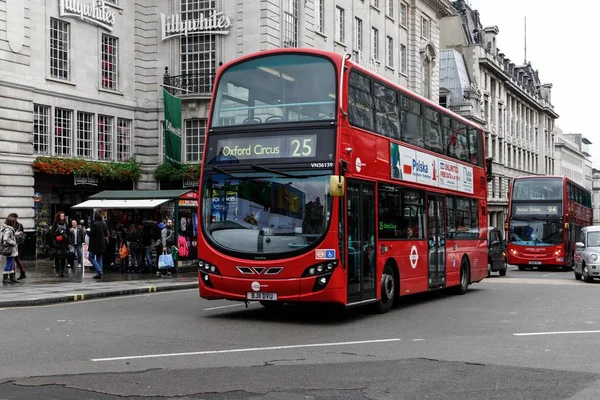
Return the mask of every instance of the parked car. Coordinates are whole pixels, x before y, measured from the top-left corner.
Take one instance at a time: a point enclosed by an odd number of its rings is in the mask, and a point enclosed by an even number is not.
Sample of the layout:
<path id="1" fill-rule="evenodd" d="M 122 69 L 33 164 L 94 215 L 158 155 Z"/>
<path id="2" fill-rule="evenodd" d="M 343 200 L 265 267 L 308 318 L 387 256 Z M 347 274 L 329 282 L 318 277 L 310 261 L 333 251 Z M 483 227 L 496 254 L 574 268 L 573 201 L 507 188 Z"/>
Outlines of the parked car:
<path id="1" fill-rule="evenodd" d="M 499 272 L 499 276 L 506 276 L 508 266 L 506 254 L 506 245 L 502 233 L 498 228 L 492 227 L 487 227 L 488 251 L 488 276 L 490 276 L 492 272 Z"/>
<path id="2" fill-rule="evenodd" d="M 582 228 L 579 240 L 576 244 L 576 247 L 574 261 L 574 271 L 575 279 L 580 280 L 583 278 L 584 281 L 590 283 L 596 278 L 600 278 L 600 226 L 590 226 Z"/>

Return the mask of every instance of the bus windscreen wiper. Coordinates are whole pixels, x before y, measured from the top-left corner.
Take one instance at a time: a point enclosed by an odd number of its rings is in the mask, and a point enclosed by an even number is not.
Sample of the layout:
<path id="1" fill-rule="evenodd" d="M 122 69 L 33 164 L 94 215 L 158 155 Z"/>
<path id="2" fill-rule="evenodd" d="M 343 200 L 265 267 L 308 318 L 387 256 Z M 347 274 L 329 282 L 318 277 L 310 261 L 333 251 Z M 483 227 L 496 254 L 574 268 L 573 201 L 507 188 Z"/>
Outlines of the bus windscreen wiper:
<path id="1" fill-rule="evenodd" d="M 253 165 L 250 166 L 255 170 L 259 171 L 268 172 L 280 175 L 285 177 L 292 178 L 301 178 L 301 176 L 294 175 L 284 172 L 269 168 L 253 164 Z"/>
<path id="2" fill-rule="evenodd" d="M 212 167 L 213 171 L 217 171 L 226 175 L 227 175 L 232 178 L 236 178 L 232 173 L 228 172 L 225 170 L 219 167 L 213 165 Z"/>

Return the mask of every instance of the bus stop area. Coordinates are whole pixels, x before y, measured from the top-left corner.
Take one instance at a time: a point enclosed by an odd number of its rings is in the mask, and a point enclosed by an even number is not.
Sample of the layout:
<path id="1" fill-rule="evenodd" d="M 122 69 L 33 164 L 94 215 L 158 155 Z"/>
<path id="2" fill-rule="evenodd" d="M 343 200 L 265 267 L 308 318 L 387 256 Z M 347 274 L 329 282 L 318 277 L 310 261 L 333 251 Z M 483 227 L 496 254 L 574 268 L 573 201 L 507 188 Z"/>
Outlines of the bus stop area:
<path id="1" fill-rule="evenodd" d="M 160 233 L 167 220 L 172 220 L 175 236 L 175 245 L 174 258 L 179 269 L 194 265 L 197 257 L 198 213 L 198 193 L 190 189 L 178 190 L 134 190 L 130 191 L 116 190 L 107 190 L 91 196 L 85 201 L 71 208 L 91 210 L 91 215 L 100 212 L 109 229 L 109 240 L 104 258 L 104 264 L 105 270 L 117 269 L 120 263 L 119 248 L 122 241 L 139 232 L 146 242 L 151 239 L 151 251 L 154 267 L 156 269 L 158 242 L 160 238 Z"/>

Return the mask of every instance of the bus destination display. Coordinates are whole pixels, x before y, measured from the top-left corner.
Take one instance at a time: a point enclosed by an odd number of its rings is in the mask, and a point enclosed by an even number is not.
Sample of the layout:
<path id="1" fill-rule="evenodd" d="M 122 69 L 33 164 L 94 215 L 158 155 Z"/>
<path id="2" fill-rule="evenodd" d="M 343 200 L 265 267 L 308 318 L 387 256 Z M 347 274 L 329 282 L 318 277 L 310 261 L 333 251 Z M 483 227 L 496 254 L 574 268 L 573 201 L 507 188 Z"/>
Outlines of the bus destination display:
<path id="1" fill-rule="evenodd" d="M 315 158 L 317 150 L 317 134 L 311 134 L 309 135 L 279 136 L 268 136 L 249 138 L 221 139 L 217 143 L 218 155 L 233 158 L 240 160 L 263 159 L 294 158 Z"/>
<path id="2" fill-rule="evenodd" d="M 562 207 L 560 204 L 552 205 L 548 205 L 514 204 L 513 207 L 513 215 L 517 216 L 518 215 L 560 215 L 562 212 Z"/>

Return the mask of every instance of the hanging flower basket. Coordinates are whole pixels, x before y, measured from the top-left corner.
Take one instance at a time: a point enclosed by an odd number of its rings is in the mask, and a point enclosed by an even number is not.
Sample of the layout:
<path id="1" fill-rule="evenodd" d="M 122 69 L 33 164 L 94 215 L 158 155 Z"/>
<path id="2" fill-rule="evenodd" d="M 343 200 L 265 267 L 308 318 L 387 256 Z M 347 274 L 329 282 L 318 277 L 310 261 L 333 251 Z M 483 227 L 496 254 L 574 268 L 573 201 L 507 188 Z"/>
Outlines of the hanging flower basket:
<path id="1" fill-rule="evenodd" d="M 154 175 L 157 180 L 162 181 L 180 181 L 187 178 L 199 180 L 200 176 L 200 164 L 186 164 L 178 166 L 174 166 L 169 163 L 163 163 L 158 166 L 156 170 Z"/>
<path id="2" fill-rule="evenodd" d="M 47 157 L 41 156 L 36 158 L 32 166 L 34 170 L 43 173 L 53 175 L 76 175 L 94 177 L 105 180 L 114 180 L 123 182 L 128 181 L 135 181 L 139 180 L 141 173 L 140 165 L 136 160 L 134 156 L 123 162 L 107 162 L 89 161 L 81 159 L 73 158 Z"/>

